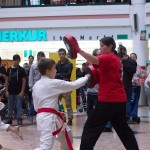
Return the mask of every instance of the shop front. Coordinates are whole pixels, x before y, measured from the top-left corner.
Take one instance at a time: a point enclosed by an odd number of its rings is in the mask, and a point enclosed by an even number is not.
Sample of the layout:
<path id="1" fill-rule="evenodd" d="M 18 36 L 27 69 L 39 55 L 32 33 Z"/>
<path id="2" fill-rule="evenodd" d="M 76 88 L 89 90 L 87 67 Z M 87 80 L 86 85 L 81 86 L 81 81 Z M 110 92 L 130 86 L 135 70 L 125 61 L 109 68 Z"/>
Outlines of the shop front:
<path id="1" fill-rule="evenodd" d="M 92 28 L 64 28 L 42 29 L 35 29 L 7 30 L 0 30 L 0 55 L 3 60 L 12 60 L 13 55 L 18 53 L 21 57 L 21 65 L 22 67 L 24 63 L 28 62 L 28 56 L 32 54 L 35 58 L 35 62 L 36 60 L 36 56 L 39 51 L 44 51 L 45 54 L 48 59 L 49 57 L 53 59 L 57 62 L 58 61 L 58 57 L 57 52 L 59 48 L 65 48 L 65 46 L 63 42 L 63 37 L 67 34 L 73 35 L 78 41 L 81 48 L 82 49 L 90 53 L 96 48 L 99 48 L 99 40 L 105 36 L 113 36 L 116 41 L 117 46 L 121 43 L 125 46 L 126 46 L 129 51 L 127 52 L 131 53 L 133 45 L 132 43 L 131 36 L 131 32 L 130 28 L 105 28 L 107 27 L 101 28 L 94 28 L 90 27 Z M 75 80 L 76 78 L 76 67 L 81 67 L 82 63 L 85 62 L 85 58 L 84 60 L 79 54 L 77 60 L 71 60 L 74 66 L 72 75 L 71 80 Z M 76 93 L 74 90 L 72 93 L 72 102 L 73 110 L 76 111 Z"/>
<path id="2" fill-rule="evenodd" d="M 34 55 L 36 61 L 36 55 L 38 51 L 44 51 L 47 57 L 49 57 L 49 53 L 55 53 L 60 48 L 65 48 L 65 46 L 62 40 L 64 35 L 69 34 L 75 36 L 78 41 L 81 48 L 82 49 L 90 53 L 96 48 L 99 48 L 99 41 L 102 37 L 107 36 L 113 36 L 116 41 L 117 47 L 119 43 L 121 43 L 128 48 L 128 53 L 131 53 L 132 51 L 133 44 L 131 38 L 131 29 L 127 27 L 123 28 L 118 28 L 114 27 L 110 28 L 105 27 L 101 28 L 94 28 L 90 27 L 92 28 L 63 28 L 41 29 L 36 29 L 8 30 L 0 30 L 0 56 L 4 59 L 9 59 L 11 60 L 13 55 L 17 53 L 21 56 L 21 65 L 26 62 L 27 62 L 29 54 L 30 55 Z M 76 63 L 76 66 L 80 67 L 83 62 L 85 61 L 82 57 L 78 56 Z"/>

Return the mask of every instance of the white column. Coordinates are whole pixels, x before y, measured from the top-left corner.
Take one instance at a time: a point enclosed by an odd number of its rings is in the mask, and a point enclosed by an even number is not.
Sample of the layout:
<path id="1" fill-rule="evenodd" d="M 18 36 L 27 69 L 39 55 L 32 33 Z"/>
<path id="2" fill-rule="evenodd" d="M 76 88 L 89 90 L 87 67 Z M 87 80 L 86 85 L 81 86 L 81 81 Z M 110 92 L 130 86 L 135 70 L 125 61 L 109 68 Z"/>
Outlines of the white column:
<path id="1" fill-rule="evenodd" d="M 137 58 L 137 63 L 141 66 L 146 66 L 146 60 L 148 60 L 149 56 L 148 45 L 148 41 L 146 40 L 144 41 L 140 40 L 140 35 L 142 30 L 146 30 L 145 23 L 145 6 L 146 0 L 132 0 L 131 11 L 130 15 L 132 27 L 132 31 L 133 45 L 133 52 L 137 54 L 138 60 Z M 141 94 L 140 98 L 139 105 L 145 105 L 146 103 L 146 99 L 143 86 L 142 86 L 141 90 Z M 137 14 L 137 30 L 135 29 L 134 14 Z"/>

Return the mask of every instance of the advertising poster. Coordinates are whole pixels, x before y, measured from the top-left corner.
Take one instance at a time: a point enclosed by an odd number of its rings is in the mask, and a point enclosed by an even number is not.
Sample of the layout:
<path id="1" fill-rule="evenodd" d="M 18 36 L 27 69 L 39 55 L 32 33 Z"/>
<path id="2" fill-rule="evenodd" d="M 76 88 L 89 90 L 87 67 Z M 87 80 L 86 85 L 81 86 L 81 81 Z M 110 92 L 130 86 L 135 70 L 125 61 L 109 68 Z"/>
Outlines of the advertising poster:
<path id="1" fill-rule="evenodd" d="M 146 30 L 141 30 L 140 39 L 142 41 L 146 41 Z"/>
<path id="2" fill-rule="evenodd" d="M 143 85 L 145 80 L 147 76 L 146 70 L 146 66 L 140 66 L 141 68 L 141 76 L 140 81 L 141 85 Z"/>

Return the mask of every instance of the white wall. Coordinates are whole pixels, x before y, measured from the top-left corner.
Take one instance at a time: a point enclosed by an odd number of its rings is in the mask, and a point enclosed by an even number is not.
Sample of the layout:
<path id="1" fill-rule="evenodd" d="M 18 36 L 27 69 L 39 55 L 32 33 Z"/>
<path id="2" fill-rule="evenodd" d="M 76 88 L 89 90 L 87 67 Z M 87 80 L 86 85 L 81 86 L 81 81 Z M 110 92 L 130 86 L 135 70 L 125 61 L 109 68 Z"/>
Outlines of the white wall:
<path id="1" fill-rule="evenodd" d="M 0 9 L 0 29 L 21 28 L 44 28 L 63 27 L 94 27 L 98 27 L 109 26 L 107 27 L 116 26 L 131 26 L 129 15 L 130 11 L 130 5 L 103 5 L 99 6 L 75 6 L 53 7 L 48 7 L 16 8 L 12 8 Z"/>

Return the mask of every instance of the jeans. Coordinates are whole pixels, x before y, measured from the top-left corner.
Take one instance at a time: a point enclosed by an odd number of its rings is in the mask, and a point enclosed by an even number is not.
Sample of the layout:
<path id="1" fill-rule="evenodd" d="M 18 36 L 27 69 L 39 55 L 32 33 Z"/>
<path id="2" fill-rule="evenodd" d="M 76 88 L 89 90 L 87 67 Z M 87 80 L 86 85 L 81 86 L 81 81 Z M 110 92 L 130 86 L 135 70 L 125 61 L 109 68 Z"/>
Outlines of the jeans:
<path id="1" fill-rule="evenodd" d="M 29 108 L 28 117 L 32 117 L 35 116 L 36 112 L 35 113 L 33 102 L 33 100 L 32 97 L 29 105 Z"/>
<path id="2" fill-rule="evenodd" d="M 105 127 L 111 129 L 112 127 L 110 120 L 109 123 L 108 121 Z"/>
<path id="3" fill-rule="evenodd" d="M 138 115 L 138 104 L 140 95 L 140 91 L 141 87 L 139 86 L 132 86 L 132 94 L 131 98 L 127 101 L 127 107 L 126 105 L 127 109 L 127 118 L 133 117 L 137 117 Z"/>
<path id="4" fill-rule="evenodd" d="M 9 95 L 8 100 L 8 119 L 11 120 L 12 120 L 13 117 L 14 107 L 16 103 L 16 107 L 17 115 L 16 113 L 17 120 L 22 120 L 22 97 L 21 97 L 17 95 Z"/>

